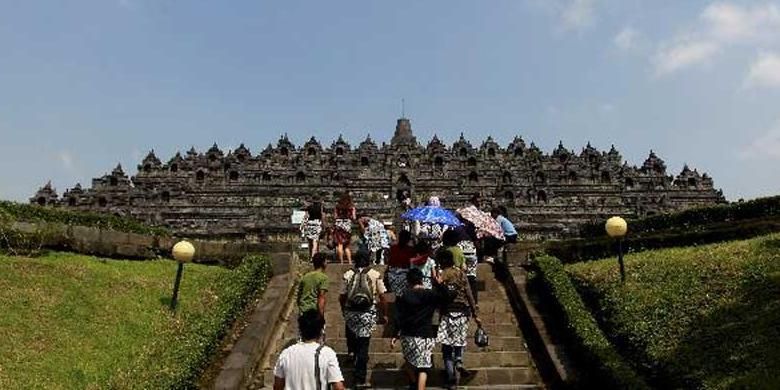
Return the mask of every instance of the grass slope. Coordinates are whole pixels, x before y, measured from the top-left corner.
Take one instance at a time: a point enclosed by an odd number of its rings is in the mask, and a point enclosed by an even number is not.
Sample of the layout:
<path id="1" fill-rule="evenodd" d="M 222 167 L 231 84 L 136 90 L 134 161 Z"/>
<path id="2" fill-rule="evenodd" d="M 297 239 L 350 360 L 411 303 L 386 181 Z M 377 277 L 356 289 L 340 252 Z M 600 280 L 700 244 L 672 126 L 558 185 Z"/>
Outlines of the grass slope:
<path id="1" fill-rule="evenodd" d="M 668 249 L 631 254 L 626 257 L 627 282 L 620 284 L 616 259 L 569 265 L 565 267 L 578 287 L 593 305 L 597 318 L 612 339 L 630 360 L 637 362 L 654 383 L 660 387 L 743 388 L 780 388 L 780 350 L 776 347 L 780 336 L 780 233 L 752 239 L 698 247 Z"/>
<path id="2" fill-rule="evenodd" d="M 0 257 L 0 361 L 0 388 L 152 388 L 189 387 L 193 380 L 193 366 L 197 370 L 208 357 L 208 346 L 220 333 L 220 327 L 229 319 L 232 304 L 244 291 L 235 274 L 241 271 L 191 264 L 186 265 L 181 286 L 178 313 L 173 317 L 167 309 L 177 265 L 172 261 L 150 261 L 140 262 L 103 260 L 87 256 L 62 253 L 53 253 L 40 258 Z"/>

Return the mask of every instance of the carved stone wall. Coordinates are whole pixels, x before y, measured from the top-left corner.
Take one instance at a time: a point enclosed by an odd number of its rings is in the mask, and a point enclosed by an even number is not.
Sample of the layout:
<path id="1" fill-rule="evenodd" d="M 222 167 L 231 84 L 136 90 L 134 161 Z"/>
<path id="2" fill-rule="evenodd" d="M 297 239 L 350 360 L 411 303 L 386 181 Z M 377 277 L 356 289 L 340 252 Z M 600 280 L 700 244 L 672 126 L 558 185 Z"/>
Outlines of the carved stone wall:
<path id="1" fill-rule="evenodd" d="M 120 165 L 109 174 L 94 179 L 90 188 L 84 189 L 78 184 L 59 197 L 49 183 L 43 187 L 29 201 L 39 205 L 129 215 L 156 225 L 168 226 L 178 234 L 189 236 L 230 237 L 265 240 L 283 237 L 291 230 L 290 213 L 317 193 L 330 208 L 342 191 L 350 190 L 360 210 L 384 220 L 393 220 L 401 211 L 397 199 L 404 191 L 409 192 L 415 202 L 422 202 L 432 195 L 441 196 L 444 207 L 460 207 L 475 193 L 480 194 L 487 205 L 505 204 L 526 238 L 552 238 L 576 233 L 573 229 L 578 223 L 613 215 L 642 216 L 725 202 L 721 191 L 715 191 L 711 177 L 686 167 L 676 176 L 668 175 L 665 163 L 653 151 L 640 167 L 627 165 L 615 147 L 604 153 L 588 145 L 577 154 L 560 144 L 550 155 L 517 137 L 505 148 L 489 137 L 479 145 L 473 145 L 462 136 L 451 146 L 444 145 L 436 136 L 424 147 L 415 139 L 409 119 L 400 118 L 391 143 L 378 145 L 369 137 L 355 147 L 340 137 L 329 146 L 323 147 L 314 137 L 298 148 L 285 135 L 255 156 L 243 145 L 226 153 L 215 145 L 202 154 L 193 149 L 182 155 L 178 153 L 164 164 L 152 151 L 142 161 L 135 176 L 129 178 Z"/>

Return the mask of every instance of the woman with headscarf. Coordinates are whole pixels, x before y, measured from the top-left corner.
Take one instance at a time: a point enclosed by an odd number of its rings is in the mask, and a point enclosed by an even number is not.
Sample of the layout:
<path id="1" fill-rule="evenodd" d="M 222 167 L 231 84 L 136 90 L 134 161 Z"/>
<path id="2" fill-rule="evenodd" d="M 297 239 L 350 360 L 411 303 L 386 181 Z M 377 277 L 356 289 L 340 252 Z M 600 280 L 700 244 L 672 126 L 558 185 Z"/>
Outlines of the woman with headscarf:
<path id="1" fill-rule="evenodd" d="M 333 236 L 336 246 L 336 251 L 339 262 L 343 264 L 352 264 L 352 259 L 350 246 L 352 232 L 351 234 L 352 223 L 356 218 L 356 210 L 352 199 L 349 193 L 345 191 L 342 195 L 334 209 L 334 216 L 335 220 Z"/>

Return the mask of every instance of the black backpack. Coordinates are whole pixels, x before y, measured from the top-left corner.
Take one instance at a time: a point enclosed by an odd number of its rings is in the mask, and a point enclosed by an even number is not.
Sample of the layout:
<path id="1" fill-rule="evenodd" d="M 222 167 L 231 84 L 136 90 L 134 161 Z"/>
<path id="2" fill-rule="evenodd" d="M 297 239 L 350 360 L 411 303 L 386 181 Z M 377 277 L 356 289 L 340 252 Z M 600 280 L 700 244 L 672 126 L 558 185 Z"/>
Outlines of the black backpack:
<path id="1" fill-rule="evenodd" d="M 346 306 L 351 311 L 359 311 L 363 312 L 368 311 L 374 306 L 374 296 L 371 287 L 371 281 L 368 275 L 370 268 L 354 269 L 353 274 L 347 283 L 347 299 Z"/>

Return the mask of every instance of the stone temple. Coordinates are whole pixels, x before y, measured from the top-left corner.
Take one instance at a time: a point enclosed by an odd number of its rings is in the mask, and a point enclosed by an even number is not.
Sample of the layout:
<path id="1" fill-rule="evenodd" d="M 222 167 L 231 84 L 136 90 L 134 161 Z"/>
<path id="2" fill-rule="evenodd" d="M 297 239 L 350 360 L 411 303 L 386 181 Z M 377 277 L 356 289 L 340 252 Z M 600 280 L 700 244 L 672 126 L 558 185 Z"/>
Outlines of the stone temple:
<path id="1" fill-rule="evenodd" d="M 163 162 L 151 151 L 139 165 L 137 175 L 129 177 L 119 165 L 109 174 L 93 179 L 90 189 L 77 184 L 59 197 L 49 183 L 41 188 L 29 201 L 39 205 L 131 216 L 155 225 L 167 226 L 182 236 L 238 238 L 263 241 L 295 232 L 290 220 L 291 212 L 315 194 L 321 196 L 327 207 L 332 206 L 340 192 L 351 191 L 360 213 L 367 213 L 385 221 L 395 219 L 402 210 L 398 199 L 407 192 L 416 204 L 423 202 L 431 195 L 441 196 L 445 207 L 461 207 L 473 194 L 480 194 L 485 205 L 506 205 L 525 239 L 539 239 L 575 235 L 579 223 L 616 215 L 639 217 L 725 202 L 722 192 L 714 189 L 712 178 L 685 166 L 677 176 L 668 175 L 665 162 L 652 152 L 640 167 L 628 165 L 614 147 L 605 153 L 588 145 L 577 154 L 560 144 L 551 154 L 544 153 L 532 143 L 528 145 L 518 136 L 504 148 L 489 137 L 476 147 L 462 137 L 449 147 L 435 136 L 424 147 L 414 137 L 409 119 L 400 118 L 390 143 L 378 144 L 368 137 L 358 145 L 352 145 L 340 137 L 329 146 L 324 146 L 313 137 L 301 146 L 294 145 L 286 135 L 254 156 L 244 144 L 226 153 L 215 145 L 202 154 L 193 149 Z"/>

